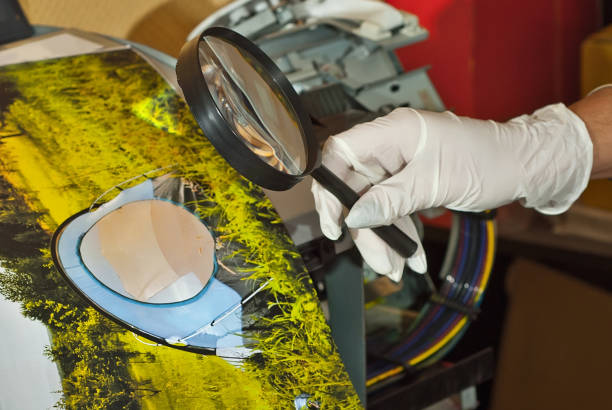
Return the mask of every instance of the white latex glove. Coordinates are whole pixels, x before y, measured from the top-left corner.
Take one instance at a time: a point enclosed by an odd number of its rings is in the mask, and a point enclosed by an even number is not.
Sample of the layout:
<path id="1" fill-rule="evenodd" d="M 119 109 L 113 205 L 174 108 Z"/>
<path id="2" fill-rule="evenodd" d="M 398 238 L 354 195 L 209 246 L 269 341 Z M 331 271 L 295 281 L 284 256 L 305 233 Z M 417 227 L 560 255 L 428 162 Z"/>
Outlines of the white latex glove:
<path id="1" fill-rule="evenodd" d="M 450 112 L 438 113 L 399 108 L 388 115 L 329 138 L 323 149 L 323 163 L 362 195 L 347 215 L 345 221 L 365 261 L 376 271 L 398 281 L 401 277 L 405 261 L 370 230 L 358 229 L 395 223 L 413 239 L 419 241 L 408 215 L 418 210 L 443 206 L 453 210 L 477 212 L 497 207 L 520 199 L 525 207 L 533 207 L 542 213 L 555 214 L 563 212 L 577 199 L 588 183 L 592 166 L 592 143 L 583 121 L 562 103 L 543 107 L 531 115 L 524 115 L 503 123 L 459 117 Z M 323 233 L 330 239 L 337 239 L 341 233 L 343 207 L 333 195 L 314 181 L 312 189 Z M 427 269 L 424 250 L 419 243 L 419 250 L 406 262 L 414 271 L 423 272 Z"/>

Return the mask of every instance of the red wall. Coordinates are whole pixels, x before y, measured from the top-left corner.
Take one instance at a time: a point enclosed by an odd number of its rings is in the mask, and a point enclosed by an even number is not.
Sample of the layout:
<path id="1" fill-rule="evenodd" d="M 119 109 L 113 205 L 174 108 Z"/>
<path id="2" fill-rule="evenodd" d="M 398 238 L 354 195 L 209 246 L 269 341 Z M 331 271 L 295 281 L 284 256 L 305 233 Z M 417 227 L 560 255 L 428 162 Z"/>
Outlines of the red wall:
<path id="1" fill-rule="evenodd" d="M 579 43 L 589 34 L 599 29 L 601 18 L 597 0 L 388 0 L 393 6 L 416 14 L 431 36 L 422 43 L 398 50 L 398 55 L 407 70 L 431 64 L 430 76 L 446 106 L 461 115 L 504 120 L 533 110 L 548 103 L 559 102 L 571 103 L 579 97 Z"/>

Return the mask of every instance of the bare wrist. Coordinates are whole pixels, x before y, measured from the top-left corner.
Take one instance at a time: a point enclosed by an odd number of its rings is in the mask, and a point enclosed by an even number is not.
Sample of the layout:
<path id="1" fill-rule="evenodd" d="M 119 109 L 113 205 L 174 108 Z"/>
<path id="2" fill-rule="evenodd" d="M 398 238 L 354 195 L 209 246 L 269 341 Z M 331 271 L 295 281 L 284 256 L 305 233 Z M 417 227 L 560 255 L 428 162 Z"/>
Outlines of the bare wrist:
<path id="1" fill-rule="evenodd" d="M 591 179 L 608 178 L 612 178 L 612 124 L 610 120 L 612 117 L 612 86 L 598 89 L 581 100 L 568 107 L 582 119 L 586 126 L 593 144 L 593 165 L 591 173 Z"/>

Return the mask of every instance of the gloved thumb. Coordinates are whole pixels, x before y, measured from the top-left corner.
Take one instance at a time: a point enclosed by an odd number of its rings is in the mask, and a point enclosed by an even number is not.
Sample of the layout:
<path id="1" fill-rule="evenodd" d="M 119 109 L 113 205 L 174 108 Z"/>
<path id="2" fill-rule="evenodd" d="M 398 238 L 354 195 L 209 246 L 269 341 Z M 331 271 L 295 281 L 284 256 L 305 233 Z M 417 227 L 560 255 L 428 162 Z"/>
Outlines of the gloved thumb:
<path id="1" fill-rule="evenodd" d="M 401 204 L 402 200 L 401 195 L 397 195 L 391 190 L 376 185 L 369 190 L 352 206 L 345 220 L 346 223 L 349 228 L 365 228 L 389 225 L 406 214 L 401 212 L 402 208 Z"/>
<path id="2" fill-rule="evenodd" d="M 350 210 L 345 220 L 348 228 L 365 228 L 389 225 L 401 218 L 409 215 L 419 209 L 427 209 L 435 206 L 434 199 L 438 190 L 435 178 L 426 179 L 415 177 L 417 175 L 427 175 L 418 168 L 422 167 L 416 162 L 408 165 L 400 172 L 372 187 L 360 197 Z"/>

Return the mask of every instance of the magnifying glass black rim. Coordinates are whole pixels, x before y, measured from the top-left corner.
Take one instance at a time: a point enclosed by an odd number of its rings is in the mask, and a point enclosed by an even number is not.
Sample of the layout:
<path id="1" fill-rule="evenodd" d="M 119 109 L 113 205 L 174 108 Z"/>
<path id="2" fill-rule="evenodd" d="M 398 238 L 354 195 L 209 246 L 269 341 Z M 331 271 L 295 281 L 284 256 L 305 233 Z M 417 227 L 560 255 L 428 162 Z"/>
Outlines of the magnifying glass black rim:
<path id="1" fill-rule="evenodd" d="M 248 179 L 262 187 L 274 190 L 287 190 L 300 181 L 320 163 L 320 152 L 310 120 L 297 94 L 288 80 L 272 60 L 251 41 L 237 33 L 224 27 L 211 27 L 202 32 L 200 36 L 186 43 L 181 50 L 176 67 L 177 79 L 189 107 L 204 134 L 222 156 L 229 162 L 231 166 Z M 243 139 L 225 120 L 209 90 L 203 75 L 199 57 L 199 43 L 206 37 L 213 37 L 221 39 L 251 55 L 268 74 L 277 90 L 280 91 L 295 113 L 297 123 L 300 129 L 307 158 L 305 170 L 300 174 L 294 175 L 280 171 L 266 163 L 243 143 Z"/>

